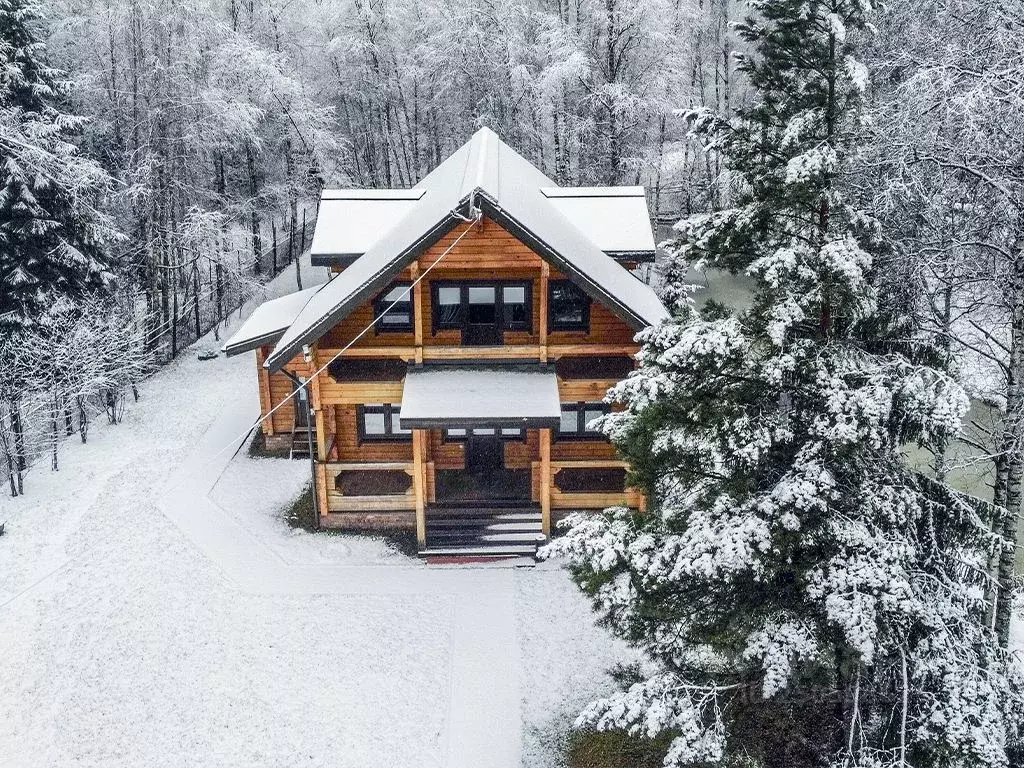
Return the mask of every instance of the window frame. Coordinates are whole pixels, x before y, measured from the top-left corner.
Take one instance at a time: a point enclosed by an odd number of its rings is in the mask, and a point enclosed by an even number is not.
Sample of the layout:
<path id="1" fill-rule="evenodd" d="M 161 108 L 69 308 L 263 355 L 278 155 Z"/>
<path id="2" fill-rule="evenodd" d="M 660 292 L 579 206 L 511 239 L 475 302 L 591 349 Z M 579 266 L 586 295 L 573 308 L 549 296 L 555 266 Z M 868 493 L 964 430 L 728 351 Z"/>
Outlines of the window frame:
<path id="1" fill-rule="evenodd" d="M 593 301 L 590 296 L 571 280 L 567 279 L 549 280 L 548 289 L 548 332 L 563 331 L 590 332 L 591 308 Z M 556 320 L 554 310 L 554 295 L 556 290 L 567 286 L 577 292 L 585 302 L 582 307 L 582 320 L 578 322 L 568 322 Z"/>
<path id="2" fill-rule="evenodd" d="M 401 404 L 387 403 L 368 403 L 356 405 L 356 422 L 359 445 L 366 442 L 389 443 L 403 443 L 412 441 L 412 429 L 403 434 L 394 432 L 394 418 L 397 418 L 401 408 Z M 367 413 L 383 415 L 385 432 L 381 434 L 375 434 L 367 433 L 365 427 L 365 417 Z"/>
<path id="3" fill-rule="evenodd" d="M 527 442 L 527 429 L 524 427 L 502 427 L 481 427 L 476 429 L 494 429 L 494 437 L 504 442 L 519 442 L 523 443 Z M 470 427 L 458 427 L 452 428 L 446 427 L 442 429 L 442 443 L 463 443 L 467 442 L 474 428 Z M 454 436 L 450 435 L 450 429 L 462 429 L 466 434 Z M 502 434 L 502 430 L 507 430 L 510 429 L 518 429 L 517 435 L 508 435 Z"/>
<path id="4" fill-rule="evenodd" d="M 415 293 L 412 289 L 412 281 L 400 280 L 391 283 L 373 299 L 373 310 L 375 321 L 375 329 L 377 333 L 408 333 L 415 330 Z M 386 301 L 384 297 L 396 289 L 409 289 L 407 300 L 409 320 L 408 324 L 397 325 L 384 323 L 382 314 L 391 302 Z M 394 311 L 407 301 L 397 302 L 390 311 Z"/>
<path id="5" fill-rule="evenodd" d="M 560 409 L 562 413 L 576 413 L 577 425 L 575 432 L 563 432 L 560 425 L 555 431 L 554 437 L 558 440 L 579 441 L 609 441 L 608 437 L 602 432 L 592 432 L 586 430 L 586 411 L 601 411 L 603 416 L 611 412 L 609 404 L 600 402 L 576 401 L 574 402 L 561 402 Z"/>
<path id="6" fill-rule="evenodd" d="M 432 335 L 436 336 L 441 330 L 458 330 L 464 333 L 469 325 L 469 288 L 474 287 L 486 287 L 495 289 L 495 308 L 498 327 L 502 336 L 506 333 L 533 333 L 533 281 L 528 279 L 518 280 L 444 280 L 430 281 Z M 508 287 L 524 287 L 526 314 L 526 320 L 522 322 L 508 322 L 505 309 L 504 290 Z M 440 319 L 440 292 L 441 288 L 457 288 L 460 293 L 460 300 L 457 320 L 442 323 Z"/>

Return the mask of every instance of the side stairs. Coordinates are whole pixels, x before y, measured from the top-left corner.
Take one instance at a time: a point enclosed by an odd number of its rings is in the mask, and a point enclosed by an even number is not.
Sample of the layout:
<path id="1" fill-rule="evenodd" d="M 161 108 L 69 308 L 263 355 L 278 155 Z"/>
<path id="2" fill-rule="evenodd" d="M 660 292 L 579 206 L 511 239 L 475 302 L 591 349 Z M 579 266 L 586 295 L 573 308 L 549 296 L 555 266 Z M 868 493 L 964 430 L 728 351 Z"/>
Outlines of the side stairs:
<path id="1" fill-rule="evenodd" d="M 291 441 L 289 451 L 289 459 L 302 458 L 310 458 L 309 444 L 311 438 L 313 447 L 314 455 L 317 451 L 317 436 L 315 427 L 310 427 L 294 425 L 291 434 Z"/>
<path id="2" fill-rule="evenodd" d="M 539 545 L 544 543 L 540 505 L 527 502 L 501 501 L 487 502 L 473 501 L 429 505 L 426 514 L 426 547 L 419 552 L 421 557 L 480 557 L 535 556 Z"/>

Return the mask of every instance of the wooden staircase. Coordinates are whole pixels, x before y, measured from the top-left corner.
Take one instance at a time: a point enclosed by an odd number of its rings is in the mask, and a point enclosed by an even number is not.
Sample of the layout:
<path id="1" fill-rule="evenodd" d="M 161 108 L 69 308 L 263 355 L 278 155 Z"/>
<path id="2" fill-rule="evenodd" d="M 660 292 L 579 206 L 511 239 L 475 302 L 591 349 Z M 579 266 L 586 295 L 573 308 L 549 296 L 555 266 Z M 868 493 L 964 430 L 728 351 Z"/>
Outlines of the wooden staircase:
<path id="1" fill-rule="evenodd" d="M 540 506 L 532 502 L 503 501 L 481 501 L 453 502 L 429 505 L 426 515 L 426 547 L 419 552 L 420 556 L 479 557 L 535 556 L 538 546 L 546 541 L 543 533 Z"/>
<path id="2" fill-rule="evenodd" d="M 293 425 L 289 453 L 289 459 L 302 458 L 310 459 L 309 442 L 311 436 L 314 455 L 317 450 L 317 437 L 315 427 L 310 427 L 298 425 Z M 312 436 L 307 434 L 312 431 Z"/>

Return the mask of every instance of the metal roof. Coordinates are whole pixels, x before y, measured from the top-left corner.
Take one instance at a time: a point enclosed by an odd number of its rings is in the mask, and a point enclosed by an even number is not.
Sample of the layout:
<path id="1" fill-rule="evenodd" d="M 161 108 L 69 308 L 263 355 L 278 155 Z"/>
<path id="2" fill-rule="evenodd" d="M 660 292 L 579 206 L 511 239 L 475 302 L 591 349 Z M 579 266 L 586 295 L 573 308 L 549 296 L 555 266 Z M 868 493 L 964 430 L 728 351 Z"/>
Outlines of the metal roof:
<path id="1" fill-rule="evenodd" d="M 644 187 L 629 187 L 607 187 L 545 188 L 541 189 L 548 202 L 604 252 L 614 258 L 627 258 L 645 261 L 654 259 L 656 249 Z"/>
<path id="2" fill-rule="evenodd" d="M 422 198 L 424 190 L 326 190 L 322 193 L 311 248 L 311 263 L 315 266 L 329 266 L 333 264 L 349 264 L 363 254 L 403 217 Z"/>
<path id="3" fill-rule="evenodd" d="M 474 204 L 578 283 L 584 290 L 637 329 L 660 322 L 669 315 L 655 292 L 608 256 L 550 201 L 541 189 L 557 188 L 554 182 L 500 140 L 493 131 L 483 128 L 414 187 L 423 194 L 365 253 L 312 296 L 279 341 L 265 364 L 274 371 L 282 367 L 307 344 L 322 336 L 350 312 L 388 284 L 410 262 L 465 219 Z"/>
<path id="4" fill-rule="evenodd" d="M 275 343 L 293 322 L 306 302 L 320 289 L 320 285 L 296 292 L 263 303 L 258 307 L 253 312 L 222 347 L 228 357 L 255 349 L 266 344 Z"/>
<path id="5" fill-rule="evenodd" d="M 561 413 L 556 371 L 538 366 L 456 366 L 439 365 L 409 369 L 405 379 L 399 422 L 403 429 L 425 428 L 441 426 L 456 427 L 558 427 Z"/>

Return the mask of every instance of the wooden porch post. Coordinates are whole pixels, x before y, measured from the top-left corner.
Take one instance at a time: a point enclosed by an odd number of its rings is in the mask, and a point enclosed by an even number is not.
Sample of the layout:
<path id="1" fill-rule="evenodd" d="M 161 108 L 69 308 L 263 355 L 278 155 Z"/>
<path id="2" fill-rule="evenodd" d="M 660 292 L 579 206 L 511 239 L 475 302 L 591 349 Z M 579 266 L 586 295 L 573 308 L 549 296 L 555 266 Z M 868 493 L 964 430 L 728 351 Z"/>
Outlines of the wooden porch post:
<path id="1" fill-rule="evenodd" d="M 540 354 L 540 363 L 548 363 L 548 336 L 549 314 L 549 303 L 548 299 L 549 289 L 550 265 L 545 261 L 541 264 L 539 330 Z"/>
<path id="2" fill-rule="evenodd" d="M 326 448 L 328 439 L 327 426 L 324 410 L 321 400 L 319 377 L 313 374 L 319 369 L 316 346 L 311 350 L 310 371 L 310 380 L 308 396 L 314 413 L 314 425 L 316 430 L 317 448 L 318 456 L 320 461 L 328 461 Z"/>
<path id="3" fill-rule="evenodd" d="M 415 363 L 419 365 L 423 363 L 423 283 L 418 281 L 413 288 L 411 299 L 413 304 L 414 320 Z M 420 274 L 420 270 L 418 262 L 414 262 L 411 266 L 411 274 L 413 281 L 417 280 Z"/>
<path id="4" fill-rule="evenodd" d="M 425 509 L 424 462 L 423 438 L 425 433 L 423 429 L 412 429 L 414 474 L 413 478 L 416 503 L 416 533 L 418 546 L 422 548 L 426 546 L 426 532 Z"/>
<path id="5" fill-rule="evenodd" d="M 545 537 L 550 538 L 551 532 L 551 469 L 550 462 L 551 428 L 544 428 L 539 430 L 541 459 L 540 470 L 540 497 L 542 517 L 542 531 Z"/>

